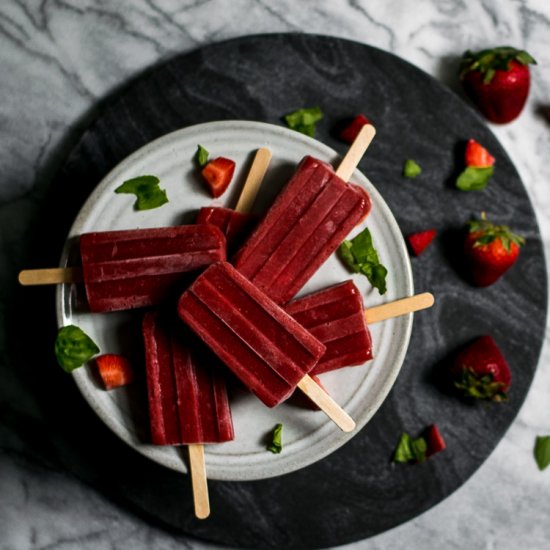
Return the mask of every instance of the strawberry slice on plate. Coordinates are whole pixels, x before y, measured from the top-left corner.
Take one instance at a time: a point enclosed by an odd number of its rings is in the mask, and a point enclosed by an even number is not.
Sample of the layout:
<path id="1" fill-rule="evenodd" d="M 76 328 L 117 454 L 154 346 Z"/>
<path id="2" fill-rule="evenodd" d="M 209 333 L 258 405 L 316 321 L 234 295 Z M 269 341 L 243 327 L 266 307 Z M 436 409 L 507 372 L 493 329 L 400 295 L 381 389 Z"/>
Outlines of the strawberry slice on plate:
<path id="1" fill-rule="evenodd" d="M 134 380 L 134 373 L 130 361 L 121 355 L 115 354 L 104 354 L 99 356 L 95 359 L 100 377 L 104 385 L 105 389 L 109 390 L 127 385 Z"/>
<path id="2" fill-rule="evenodd" d="M 212 197 L 216 198 L 222 195 L 229 185 L 233 176 L 235 168 L 235 163 L 233 160 L 223 157 L 218 157 L 206 163 L 201 173 L 210 190 Z"/>

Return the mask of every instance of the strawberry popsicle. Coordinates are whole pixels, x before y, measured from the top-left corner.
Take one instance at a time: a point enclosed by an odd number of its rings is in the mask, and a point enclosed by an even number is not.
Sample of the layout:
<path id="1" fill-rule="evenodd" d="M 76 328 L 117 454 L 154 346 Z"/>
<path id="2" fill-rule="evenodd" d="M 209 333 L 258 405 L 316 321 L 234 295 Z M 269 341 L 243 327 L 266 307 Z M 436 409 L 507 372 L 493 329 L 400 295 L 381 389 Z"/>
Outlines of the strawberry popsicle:
<path id="1" fill-rule="evenodd" d="M 234 436 L 232 420 L 225 382 L 221 371 L 210 365 L 209 358 L 216 359 L 177 318 L 169 318 L 155 310 L 145 314 L 142 325 L 145 348 L 148 395 L 152 443 L 159 445 L 188 445 L 189 465 L 192 483 L 195 514 L 200 520 L 208 517 L 210 511 L 203 443 L 219 443 L 232 440 Z"/>
<path id="2" fill-rule="evenodd" d="M 325 346 L 228 263 L 219 262 L 206 269 L 182 295 L 178 304 L 178 315 L 220 358 L 249 389 L 269 407 L 276 406 L 289 397 L 297 386 L 304 391 L 313 391 L 314 397 L 325 401 L 319 405 L 344 431 L 351 431 L 355 425 L 352 419 L 324 392 L 307 376 L 325 351 Z M 335 408 L 327 411 L 326 400 Z"/>
<path id="3" fill-rule="evenodd" d="M 252 214 L 243 212 L 239 212 L 229 208 L 212 206 L 210 207 L 202 207 L 199 211 L 196 221 L 197 224 L 208 224 L 213 225 L 219 228 L 225 236 L 227 243 L 228 250 L 234 250 L 243 242 L 246 237 L 252 230 L 258 218 Z"/>
<path id="4" fill-rule="evenodd" d="M 366 191 L 358 186 L 346 183 L 327 163 L 308 156 L 300 162 L 297 170 L 253 233 L 233 258 L 233 263 L 239 271 L 278 304 L 285 304 L 295 295 L 339 245 L 352 228 L 368 215 L 371 207 L 371 201 Z"/>
<path id="5" fill-rule="evenodd" d="M 285 311 L 291 315 L 326 346 L 326 351 L 310 374 L 316 375 L 347 366 L 358 365 L 372 359 L 372 342 L 365 315 L 363 302 L 360 292 L 352 281 L 348 280 L 291 302 L 284 307 Z"/>
<path id="6" fill-rule="evenodd" d="M 171 321 L 157 311 L 152 311 L 145 314 L 142 325 L 145 347 L 148 394 L 152 442 L 157 445 L 181 445 L 195 443 L 217 443 L 232 440 L 234 436 L 231 415 L 223 373 L 209 366 L 207 350 L 203 350 L 200 341 L 181 324 L 177 318 Z"/>
<path id="7" fill-rule="evenodd" d="M 103 312 L 128 309 L 159 304 L 171 295 L 177 296 L 185 287 L 187 274 L 201 270 L 216 261 L 226 259 L 225 238 L 218 228 L 208 225 L 183 225 L 173 227 L 88 233 L 80 236 L 80 247 L 82 262 L 82 272 L 89 305 L 92 312 Z"/>

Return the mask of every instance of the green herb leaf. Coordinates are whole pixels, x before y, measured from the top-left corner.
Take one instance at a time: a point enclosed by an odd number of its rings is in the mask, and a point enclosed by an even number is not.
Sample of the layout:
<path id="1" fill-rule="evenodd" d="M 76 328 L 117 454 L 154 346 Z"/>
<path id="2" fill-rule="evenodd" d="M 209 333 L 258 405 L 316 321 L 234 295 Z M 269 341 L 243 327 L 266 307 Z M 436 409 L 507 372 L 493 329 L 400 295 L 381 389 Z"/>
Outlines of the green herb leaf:
<path id="1" fill-rule="evenodd" d="M 393 463 L 407 463 L 413 461 L 419 463 L 426 461 L 427 443 L 423 436 L 413 440 L 408 433 L 404 432 L 401 436 L 397 446 L 394 452 L 393 459 Z"/>
<path id="2" fill-rule="evenodd" d="M 134 207 L 137 210 L 146 210 L 159 207 L 168 202 L 168 199 L 165 190 L 160 189 L 159 184 L 159 180 L 156 176 L 148 175 L 144 175 L 126 181 L 114 191 L 118 194 L 121 193 L 135 194 L 137 198 Z"/>
<path id="3" fill-rule="evenodd" d="M 319 107 L 314 107 L 312 108 L 303 108 L 291 113 L 287 114 L 284 119 L 289 128 L 309 136 L 314 137 L 316 123 L 323 118 L 323 113 Z"/>
<path id="4" fill-rule="evenodd" d="M 535 446 L 534 453 L 536 461 L 538 466 L 541 471 L 550 465 L 550 436 L 537 436 Z"/>
<path id="5" fill-rule="evenodd" d="M 407 433 L 403 433 L 394 452 L 393 459 L 393 463 L 407 463 L 415 458 L 414 454 L 412 450 L 411 441 L 411 436 Z"/>
<path id="6" fill-rule="evenodd" d="M 73 325 L 69 325 L 59 329 L 55 344 L 55 355 L 60 366 L 67 372 L 71 372 L 75 369 L 81 366 L 100 351 L 98 347 L 89 336 L 88 336 L 78 327 Z"/>
<path id="7" fill-rule="evenodd" d="M 456 183 L 457 188 L 463 191 L 470 191 L 481 190 L 485 188 L 489 180 L 492 176 L 494 172 L 494 166 L 486 167 L 475 167 L 469 166 L 458 176 Z"/>
<path id="8" fill-rule="evenodd" d="M 195 159 L 201 169 L 202 168 L 208 163 L 209 156 L 209 153 L 203 146 L 199 144 L 197 147 L 197 150 L 195 154 Z"/>
<path id="9" fill-rule="evenodd" d="M 281 453 L 282 449 L 282 429 L 283 425 L 279 423 L 275 427 L 273 431 L 272 440 L 268 445 L 266 449 L 276 454 Z"/>
<path id="10" fill-rule="evenodd" d="M 376 250 L 373 246 L 371 232 L 366 228 L 352 240 L 346 240 L 339 246 L 339 253 L 342 259 L 354 272 L 364 274 L 372 285 L 377 288 L 380 294 L 384 294 L 387 290 L 386 283 L 387 270 L 385 266 L 381 264 Z"/>
<path id="11" fill-rule="evenodd" d="M 411 159 L 405 161 L 403 169 L 403 176 L 409 178 L 414 178 L 421 174 L 422 170 L 418 163 Z"/>

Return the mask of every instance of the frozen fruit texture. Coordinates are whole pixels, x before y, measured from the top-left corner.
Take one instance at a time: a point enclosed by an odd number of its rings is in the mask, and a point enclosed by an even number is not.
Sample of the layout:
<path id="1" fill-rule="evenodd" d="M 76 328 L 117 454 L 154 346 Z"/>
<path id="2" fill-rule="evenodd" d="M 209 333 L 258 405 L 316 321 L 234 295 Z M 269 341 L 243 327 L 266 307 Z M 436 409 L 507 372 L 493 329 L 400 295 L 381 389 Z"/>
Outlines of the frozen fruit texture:
<path id="1" fill-rule="evenodd" d="M 285 310 L 326 346 L 326 351 L 312 371 L 314 375 L 348 366 L 363 364 L 373 358 L 371 336 L 366 321 L 363 302 L 360 292 L 351 280 L 316 292 L 302 298 L 296 299 L 285 306 Z"/>
<path id="2" fill-rule="evenodd" d="M 181 323 L 177 318 L 172 318 L 157 311 L 150 311 L 144 315 L 142 326 L 145 350 L 149 410 L 152 442 L 158 445 L 177 445 L 197 443 L 217 443 L 232 440 L 234 436 L 225 380 L 222 373 L 209 359 L 209 353 L 201 348 L 201 344 Z"/>
<path id="3" fill-rule="evenodd" d="M 311 371 L 325 351 L 325 346 L 253 284 L 228 263 L 219 262 L 204 271 L 181 297 L 178 303 L 178 313 L 180 317 L 253 393 L 268 406 L 273 407 L 288 398 L 305 375 Z"/>
<path id="4" fill-rule="evenodd" d="M 80 247 L 85 287 L 89 305 L 92 312 L 105 312 L 157 305 L 185 286 L 186 275 L 202 270 L 213 262 L 226 259 L 226 245 L 224 236 L 217 227 L 206 225 L 184 225 L 171 227 L 86 233 L 80 236 Z"/>
<path id="5" fill-rule="evenodd" d="M 233 263 L 239 271 L 278 304 L 285 304 L 293 297 L 337 248 L 351 230 L 368 215 L 371 207 L 371 201 L 366 191 L 358 186 L 344 182 L 327 163 L 308 156 L 303 159 L 294 174 L 249 238 L 233 257 Z"/>

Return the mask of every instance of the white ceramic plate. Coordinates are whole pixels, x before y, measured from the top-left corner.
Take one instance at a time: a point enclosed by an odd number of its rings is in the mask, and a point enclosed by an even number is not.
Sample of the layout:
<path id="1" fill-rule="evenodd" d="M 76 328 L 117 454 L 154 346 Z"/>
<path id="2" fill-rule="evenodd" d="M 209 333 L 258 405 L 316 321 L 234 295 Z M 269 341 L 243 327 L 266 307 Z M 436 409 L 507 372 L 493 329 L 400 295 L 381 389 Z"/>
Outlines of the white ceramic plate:
<path id="1" fill-rule="evenodd" d="M 71 265 L 75 252 L 75 236 L 92 231 L 157 227 L 193 222 L 196 211 L 202 206 L 213 204 L 232 206 L 236 203 L 236 194 L 246 175 L 254 151 L 263 145 L 272 151 L 273 159 L 254 209 L 260 212 L 267 206 L 303 156 L 309 154 L 337 164 L 338 156 L 333 150 L 319 142 L 286 128 L 257 122 L 225 121 L 202 124 L 171 133 L 141 148 L 122 162 L 103 179 L 82 208 L 71 229 L 61 264 Z M 384 400 L 396 379 L 407 350 L 412 326 L 412 314 L 371 326 L 375 359 L 362 366 L 346 368 L 322 375 L 322 382 L 333 397 L 357 422 L 355 432 L 343 433 L 320 411 L 312 411 L 285 403 L 273 409 L 266 408 L 258 399 L 244 391 L 237 391 L 232 400 L 235 441 L 205 447 L 208 478 L 226 480 L 248 480 L 272 477 L 300 469 L 328 455 L 352 438 L 370 419 Z M 387 293 L 381 297 L 361 275 L 351 275 L 333 254 L 302 290 L 303 294 L 352 278 L 362 291 L 367 307 L 411 295 L 413 287 L 409 258 L 402 235 L 390 210 L 374 186 L 357 170 L 351 180 L 364 186 L 371 195 L 373 207 L 365 222 L 353 231 L 352 236 L 368 225 L 382 262 L 388 268 Z M 149 424 L 143 384 L 139 383 L 108 392 L 100 388 L 92 364 L 74 371 L 74 378 L 84 397 L 99 416 L 117 435 L 147 457 L 176 471 L 187 472 L 184 450 L 176 447 L 159 447 L 147 444 Z M 91 315 L 87 310 L 82 285 L 60 285 L 57 294 L 58 325 L 76 324 L 94 339 L 103 353 L 124 353 L 141 365 L 141 342 L 136 342 L 141 316 L 139 311 Z M 236 161 L 237 167 L 231 188 L 220 200 L 213 201 L 201 183 L 192 160 L 198 144 L 203 145 L 213 156 L 226 156 Z M 115 194 L 113 190 L 126 180 L 144 174 L 157 175 L 170 201 L 158 209 L 138 212 L 133 209 L 134 196 Z M 275 455 L 265 449 L 266 436 L 278 422 L 283 424 L 283 452 Z"/>

